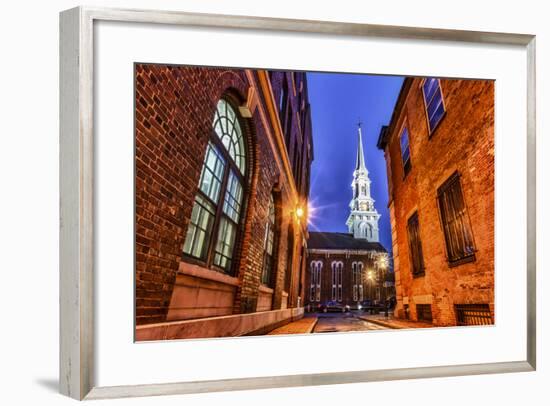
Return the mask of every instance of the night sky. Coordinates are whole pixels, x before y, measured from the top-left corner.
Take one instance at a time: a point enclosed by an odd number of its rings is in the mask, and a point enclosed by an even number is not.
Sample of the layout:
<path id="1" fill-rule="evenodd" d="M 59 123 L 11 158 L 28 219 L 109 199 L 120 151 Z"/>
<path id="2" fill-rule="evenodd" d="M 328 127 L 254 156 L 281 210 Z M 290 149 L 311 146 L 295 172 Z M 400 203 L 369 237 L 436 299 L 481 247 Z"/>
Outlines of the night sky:
<path id="1" fill-rule="evenodd" d="M 388 199 L 386 166 L 383 152 L 378 149 L 376 145 L 381 126 L 388 124 L 403 81 L 403 77 L 321 73 L 308 73 L 307 77 L 312 116 L 314 155 L 311 177 L 310 204 L 315 208 L 311 216 L 309 230 L 315 231 L 348 232 L 345 222 L 350 212 L 349 203 L 352 197 L 351 185 L 357 150 L 357 121 L 361 119 L 366 164 L 371 182 L 371 192 L 377 211 L 382 215 L 379 222 L 380 234 L 380 242 L 391 252 L 391 234 L 389 212 L 387 207 Z"/>

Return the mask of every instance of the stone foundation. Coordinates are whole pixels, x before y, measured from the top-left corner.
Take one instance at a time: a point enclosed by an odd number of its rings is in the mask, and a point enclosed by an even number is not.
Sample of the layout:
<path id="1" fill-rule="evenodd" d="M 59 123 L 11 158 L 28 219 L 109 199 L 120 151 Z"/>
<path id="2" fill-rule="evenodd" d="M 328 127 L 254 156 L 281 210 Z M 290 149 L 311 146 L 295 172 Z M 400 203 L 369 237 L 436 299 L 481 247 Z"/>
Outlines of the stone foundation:
<path id="1" fill-rule="evenodd" d="M 239 336 L 266 333 L 286 323 L 297 320 L 303 317 L 304 313 L 303 307 L 288 309 L 215 317 L 161 323 L 138 326 L 136 328 L 136 341 L 147 341 L 177 339 L 224 337 L 235 337 Z"/>

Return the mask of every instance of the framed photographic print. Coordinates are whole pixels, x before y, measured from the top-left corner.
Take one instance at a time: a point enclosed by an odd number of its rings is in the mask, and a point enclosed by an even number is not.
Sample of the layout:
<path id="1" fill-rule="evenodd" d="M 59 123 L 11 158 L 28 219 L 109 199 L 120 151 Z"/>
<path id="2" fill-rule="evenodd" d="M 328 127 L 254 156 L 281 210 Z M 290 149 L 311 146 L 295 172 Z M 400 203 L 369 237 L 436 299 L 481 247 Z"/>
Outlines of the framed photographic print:
<path id="1" fill-rule="evenodd" d="M 61 13 L 60 73 L 61 77 L 61 279 L 61 392 L 78 399 L 87 399 L 326 384 L 535 370 L 535 36 L 523 34 L 491 33 L 270 18 L 78 7 Z"/>

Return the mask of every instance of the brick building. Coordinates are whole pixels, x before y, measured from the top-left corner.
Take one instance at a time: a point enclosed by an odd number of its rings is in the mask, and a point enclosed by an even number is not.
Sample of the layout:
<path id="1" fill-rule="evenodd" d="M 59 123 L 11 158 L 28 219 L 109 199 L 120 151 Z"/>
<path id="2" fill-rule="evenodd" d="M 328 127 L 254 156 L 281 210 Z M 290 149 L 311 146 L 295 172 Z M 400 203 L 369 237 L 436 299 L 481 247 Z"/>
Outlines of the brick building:
<path id="1" fill-rule="evenodd" d="M 371 183 L 364 156 L 361 129 L 361 124 L 358 124 L 358 143 L 355 169 L 353 173 L 352 196 L 350 203 L 350 214 L 347 221 L 348 233 L 326 232 L 310 232 L 308 242 L 308 269 L 306 279 L 307 293 L 304 302 L 313 310 L 320 305 L 332 301 L 352 308 L 364 300 L 369 299 L 385 301 L 388 291 L 385 281 L 388 264 L 387 250 L 379 243 L 379 232 L 378 223 L 380 216 L 376 209 L 371 194 Z"/>
<path id="2" fill-rule="evenodd" d="M 148 340 L 195 337 L 235 336 L 264 332 L 303 315 L 307 203 L 311 162 L 313 158 L 310 110 L 305 73 L 135 64 L 135 191 L 136 268 L 135 272 L 136 340 Z"/>
<path id="3" fill-rule="evenodd" d="M 431 321 L 438 326 L 477 324 L 492 324 L 494 319 L 494 82 L 487 80 L 440 80 L 433 78 L 405 78 L 389 125 L 382 128 L 377 146 L 384 151 L 387 165 L 389 198 L 397 303 L 395 315 L 400 318 Z"/>
<path id="4" fill-rule="evenodd" d="M 308 242 L 308 270 L 306 278 L 306 285 L 308 289 L 305 299 L 306 306 L 314 311 L 318 306 L 331 301 L 336 302 L 344 306 L 350 306 L 353 310 L 359 302 L 369 299 L 382 302 L 391 295 L 391 288 L 384 284 L 386 275 L 387 253 L 384 247 L 378 242 L 371 242 L 362 238 L 354 238 L 353 234 L 330 232 L 310 232 Z"/>

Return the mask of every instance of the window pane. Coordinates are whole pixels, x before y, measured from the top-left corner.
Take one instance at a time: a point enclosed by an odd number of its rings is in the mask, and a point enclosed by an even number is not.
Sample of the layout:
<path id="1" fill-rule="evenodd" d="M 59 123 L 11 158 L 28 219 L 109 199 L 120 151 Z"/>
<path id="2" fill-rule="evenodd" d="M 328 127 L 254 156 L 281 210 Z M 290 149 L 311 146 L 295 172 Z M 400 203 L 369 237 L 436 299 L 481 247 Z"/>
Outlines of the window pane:
<path id="1" fill-rule="evenodd" d="M 433 78 L 429 78 L 425 80 L 423 87 L 426 105 L 426 112 L 428 119 L 429 127 L 429 131 L 432 132 L 440 121 L 443 116 L 445 111 L 443 103 L 441 89 L 440 84 L 438 80 Z"/>
<path id="2" fill-rule="evenodd" d="M 214 217 L 214 206 L 201 196 L 197 195 L 193 206 L 192 213 L 185 240 L 183 250 L 184 253 L 201 259 L 205 258 Z"/>
<path id="3" fill-rule="evenodd" d="M 430 102 L 435 92 L 439 86 L 438 80 L 434 78 L 427 78 L 424 83 L 423 89 L 424 91 L 425 98 L 426 104 Z"/>
<path id="4" fill-rule="evenodd" d="M 234 244 L 235 240 L 236 228 L 234 224 L 224 217 L 221 220 L 218 234 L 214 260 L 214 264 L 228 271 L 230 270 Z"/>
<path id="5" fill-rule="evenodd" d="M 242 187 L 238 179 L 231 170 L 230 172 L 227 187 L 224 200 L 223 211 L 226 214 L 236 223 L 238 223 L 240 214 L 241 203 L 242 199 Z"/>
<path id="6" fill-rule="evenodd" d="M 409 144 L 408 133 L 407 127 L 406 129 L 405 127 L 402 132 L 400 137 L 401 149 L 407 149 Z"/>
<path id="7" fill-rule="evenodd" d="M 204 163 L 202 169 L 199 185 L 200 190 L 213 201 L 217 203 L 219 199 L 219 193 L 220 191 L 225 163 L 223 158 L 215 146 L 211 142 L 208 145 Z"/>
<path id="8" fill-rule="evenodd" d="M 441 94 L 439 89 L 438 87 L 433 97 L 427 106 L 427 111 L 428 117 L 432 117 L 435 111 L 442 101 L 441 98 Z"/>
<path id="9" fill-rule="evenodd" d="M 432 117 L 431 116 L 430 123 L 430 127 L 431 129 L 435 128 L 443 116 L 444 112 L 445 112 L 444 107 L 442 103 L 440 103 L 437 109 Z"/>

